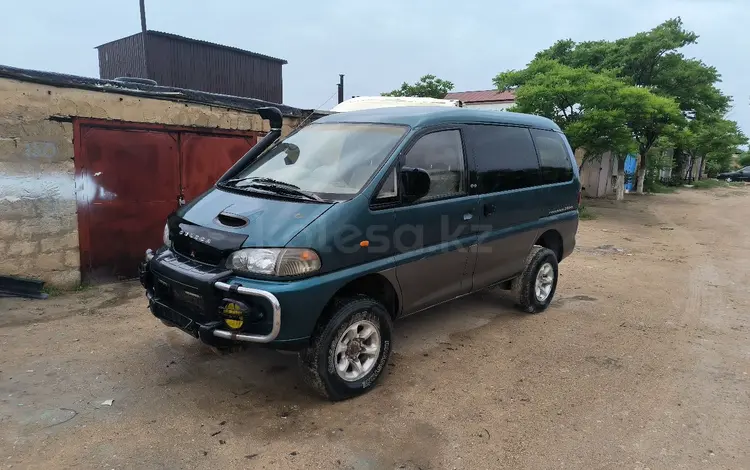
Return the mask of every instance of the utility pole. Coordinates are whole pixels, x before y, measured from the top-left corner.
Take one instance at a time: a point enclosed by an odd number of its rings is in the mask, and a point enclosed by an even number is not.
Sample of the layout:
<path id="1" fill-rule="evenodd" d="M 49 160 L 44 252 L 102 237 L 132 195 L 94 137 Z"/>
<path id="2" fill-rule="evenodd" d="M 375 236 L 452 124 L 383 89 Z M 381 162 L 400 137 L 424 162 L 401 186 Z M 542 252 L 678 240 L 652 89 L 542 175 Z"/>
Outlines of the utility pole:
<path id="1" fill-rule="evenodd" d="M 151 78 L 150 76 L 148 64 L 148 53 L 147 40 L 148 42 L 146 19 L 145 4 L 145 0 L 139 0 L 140 8 L 141 27 L 142 33 L 142 40 L 143 54 L 145 77 L 142 78 Z"/>
<path id="2" fill-rule="evenodd" d="M 342 103 L 344 100 L 344 74 L 339 74 L 340 80 L 339 79 L 338 90 L 338 103 Z"/>

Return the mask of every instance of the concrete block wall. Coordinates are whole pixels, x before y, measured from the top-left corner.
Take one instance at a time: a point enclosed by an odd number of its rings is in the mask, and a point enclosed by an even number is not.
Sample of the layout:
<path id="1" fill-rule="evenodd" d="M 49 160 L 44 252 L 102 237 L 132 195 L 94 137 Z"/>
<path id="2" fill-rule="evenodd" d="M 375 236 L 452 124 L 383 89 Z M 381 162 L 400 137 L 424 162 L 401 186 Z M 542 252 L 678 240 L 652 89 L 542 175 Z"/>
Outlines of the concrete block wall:
<path id="1" fill-rule="evenodd" d="M 71 288 L 81 283 L 73 139 L 73 124 L 69 121 L 77 117 L 194 127 L 260 131 L 269 131 L 268 125 L 256 114 L 211 106 L 144 98 L 79 89 L 47 86 L 0 77 L 0 275 L 13 275 L 41 279 L 56 287 Z M 297 119 L 285 118 L 283 130 L 286 134 L 298 124 Z"/>

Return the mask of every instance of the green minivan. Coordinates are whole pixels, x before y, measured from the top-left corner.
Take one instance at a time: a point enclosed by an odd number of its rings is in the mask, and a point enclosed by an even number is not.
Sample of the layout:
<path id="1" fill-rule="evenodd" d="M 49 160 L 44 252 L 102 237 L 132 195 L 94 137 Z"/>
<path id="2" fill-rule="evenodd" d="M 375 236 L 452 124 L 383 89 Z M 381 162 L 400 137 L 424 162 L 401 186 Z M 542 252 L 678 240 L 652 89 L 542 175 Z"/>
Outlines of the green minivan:
<path id="1" fill-rule="evenodd" d="M 148 250 L 139 272 L 153 314 L 168 326 L 177 327 L 215 347 L 228 348 L 241 343 L 261 343 L 273 348 L 298 351 L 304 381 L 330 400 L 341 400 L 369 391 L 383 373 L 392 349 L 393 321 L 488 287 L 510 289 L 520 309 L 531 314 L 547 309 L 554 295 L 558 278 L 558 263 L 574 251 L 581 187 L 573 153 L 563 133 L 553 121 L 538 116 L 454 107 L 396 107 L 330 114 L 280 139 L 282 118 L 277 108 L 263 108 L 258 111 L 273 129 L 220 179 L 213 188 L 170 215 L 164 230 L 164 245 L 156 251 Z"/>

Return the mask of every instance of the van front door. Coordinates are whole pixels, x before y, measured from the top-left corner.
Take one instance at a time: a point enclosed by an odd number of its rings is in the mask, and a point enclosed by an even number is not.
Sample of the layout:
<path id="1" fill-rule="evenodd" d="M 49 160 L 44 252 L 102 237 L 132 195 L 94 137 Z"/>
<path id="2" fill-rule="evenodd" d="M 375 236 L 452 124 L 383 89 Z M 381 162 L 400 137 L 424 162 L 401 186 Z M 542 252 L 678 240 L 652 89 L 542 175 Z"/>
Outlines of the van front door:
<path id="1" fill-rule="evenodd" d="M 460 129 L 445 129 L 428 133 L 420 137 L 408 151 L 403 161 L 404 166 L 422 168 L 430 174 L 431 184 L 429 193 L 419 200 L 395 209 L 396 229 L 393 238 L 397 255 L 405 259 L 395 270 L 402 291 L 403 313 L 408 315 L 471 291 L 471 285 L 470 246 L 477 241 L 472 226 L 478 216 L 478 202 L 467 194 L 467 173 Z"/>
<path id="2" fill-rule="evenodd" d="M 477 189 L 480 197 L 479 212 L 480 216 L 478 246 L 473 277 L 473 289 L 477 290 L 507 279 L 519 273 L 523 268 L 526 256 L 536 240 L 537 232 L 537 223 L 541 215 L 541 178 L 538 160 L 529 130 L 525 128 L 493 125 L 471 125 L 467 130 L 476 176 Z"/>

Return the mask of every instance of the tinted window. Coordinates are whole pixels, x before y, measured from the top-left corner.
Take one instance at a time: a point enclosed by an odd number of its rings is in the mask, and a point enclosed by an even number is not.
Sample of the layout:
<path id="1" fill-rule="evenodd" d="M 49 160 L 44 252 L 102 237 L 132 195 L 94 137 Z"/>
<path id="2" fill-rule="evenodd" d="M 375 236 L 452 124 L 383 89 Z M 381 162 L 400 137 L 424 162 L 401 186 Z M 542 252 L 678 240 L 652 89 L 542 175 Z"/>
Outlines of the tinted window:
<path id="1" fill-rule="evenodd" d="M 538 161 L 528 129 L 524 128 L 485 125 L 471 126 L 471 142 L 475 153 L 475 157 L 479 192 L 484 193 L 489 193 L 516 189 L 534 186 L 539 184 L 539 174 Z"/>
<path id="2" fill-rule="evenodd" d="M 404 164 L 408 167 L 414 167 L 424 169 L 429 173 L 431 179 L 430 192 L 422 199 L 432 199 L 461 194 L 465 192 L 465 178 L 464 157 L 460 132 L 456 130 L 449 130 L 436 132 L 425 135 L 419 139 L 406 155 Z"/>
<path id="3" fill-rule="evenodd" d="M 568 155 L 567 149 L 561 137 L 558 133 L 550 131 L 532 130 L 531 132 L 538 152 L 542 173 L 543 184 L 547 184 L 570 181 L 573 177 L 573 171 L 571 161 Z"/>

